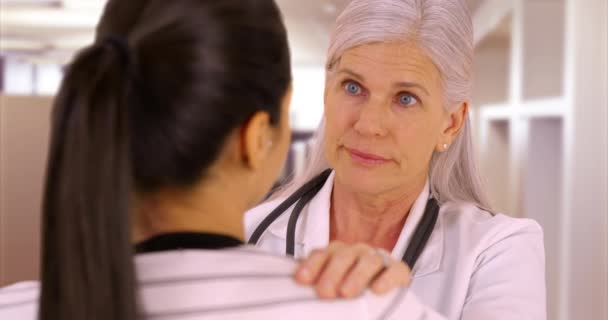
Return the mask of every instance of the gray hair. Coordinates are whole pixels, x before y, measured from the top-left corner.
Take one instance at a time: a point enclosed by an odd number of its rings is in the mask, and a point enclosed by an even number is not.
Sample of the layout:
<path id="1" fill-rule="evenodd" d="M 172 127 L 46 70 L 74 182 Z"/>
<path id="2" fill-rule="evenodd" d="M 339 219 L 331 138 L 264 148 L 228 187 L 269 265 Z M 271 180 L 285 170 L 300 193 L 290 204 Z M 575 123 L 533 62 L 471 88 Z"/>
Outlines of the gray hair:
<path id="1" fill-rule="evenodd" d="M 333 69 L 345 51 L 361 45 L 380 42 L 394 42 L 413 40 L 427 53 L 440 72 L 444 91 L 444 105 L 447 111 L 452 111 L 471 97 L 473 58 L 474 53 L 472 20 L 467 6 L 464 0 L 353 0 L 337 19 L 331 38 L 326 67 L 326 77 L 331 76 Z M 474 154 L 470 120 L 468 114 L 464 126 L 448 150 L 444 152 L 435 152 L 431 160 L 429 174 L 432 196 L 441 203 L 452 201 L 469 202 L 490 211 L 490 206 L 483 189 Z M 305 170 L 275 194 L 274 198 L 288 195 L 328 167 L 323 150 L 325 120 L 320 125 L 311 144 L 311 149 Z"/>

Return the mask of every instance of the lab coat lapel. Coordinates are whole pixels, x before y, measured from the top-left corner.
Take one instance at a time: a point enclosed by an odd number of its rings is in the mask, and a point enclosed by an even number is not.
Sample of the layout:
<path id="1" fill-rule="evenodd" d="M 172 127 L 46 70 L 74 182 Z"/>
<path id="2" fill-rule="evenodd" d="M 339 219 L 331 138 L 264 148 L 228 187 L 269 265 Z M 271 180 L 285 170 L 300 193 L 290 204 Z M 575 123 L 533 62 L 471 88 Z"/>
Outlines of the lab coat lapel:
<path id="1" fill-rule="evenodd" d="M 296 246 L 295 254 L 296 258 L 306 257 L 313 249 L 326 247 L 329 243 L 329 216 L 330 200 L 332 191 L 335 172 L 332 172 L 325 183 L 322 188 L 303 209 L 297 222 L 296 227 L 295 242 Z M 279 238 L 285 240 L 288 225 L 289 217 L 295 205 L 295 203 L 269 227 L 270 233 Z"/>
<path id="2" fill-rule="evenodd" d="M 310 254 L 314 249 L 326 247 L 329 243 L 329 224 L 331 197 L 335 175 L 332 171 L 323 187 L 318 193 L 303 209 L 297 223 L 295 239 L 296 248 L 295 252 L 296 258 L 304 257 Z M 414 268 L 413 273 L 414 278 L 433 273 L 439 269 L 444 248 L 444 232 L 440 214 L 432 234 Z M 411 240 L 412 235 L 423 216 L 429 196 L 429 183 L 428 179 L 423 190 L 414 203 L 398 240 L 391 254 L 394 259 L 400 260 Z M 286 239 L 288 220 L 294 206 L 289 209 L 269 227 L 269 231 L 275 236 L 281 239 Z"/>
<path id="3" fill-rule="evenodd" d="M 413 204 L 396 244 L 391 254 L 394 259 L 401 260 L 409 244 L 414 233 L 424 214 L 425 208 L 430 195 L 430 184 L 428 178 L 423 189 L 423 190 Z M 426 245 L 413 270 L 414 278 L 431 273 L 439 269 L 443 248 L 443 233 L 441 228 L 438 228 L 439 224 L 439 219 Z"/>

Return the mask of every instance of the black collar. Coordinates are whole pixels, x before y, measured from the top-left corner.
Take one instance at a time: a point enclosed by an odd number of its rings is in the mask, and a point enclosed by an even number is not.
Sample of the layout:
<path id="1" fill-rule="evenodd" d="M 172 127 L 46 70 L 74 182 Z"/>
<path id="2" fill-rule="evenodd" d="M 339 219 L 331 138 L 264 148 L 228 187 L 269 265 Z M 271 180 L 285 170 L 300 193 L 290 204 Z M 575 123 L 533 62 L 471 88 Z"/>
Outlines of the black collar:
<path id="1" fill-rule="evenodd" d="M 240 246 L 244 244 L 242 241 L 230 236 L 210 233 L 182 232 L 177 233 L 172 233 L 162 234 L 136 244 L 135 249 L 135 253 L 145 253 L 174 250 L 187 249 L 201 249 L 214 250 Z"/>

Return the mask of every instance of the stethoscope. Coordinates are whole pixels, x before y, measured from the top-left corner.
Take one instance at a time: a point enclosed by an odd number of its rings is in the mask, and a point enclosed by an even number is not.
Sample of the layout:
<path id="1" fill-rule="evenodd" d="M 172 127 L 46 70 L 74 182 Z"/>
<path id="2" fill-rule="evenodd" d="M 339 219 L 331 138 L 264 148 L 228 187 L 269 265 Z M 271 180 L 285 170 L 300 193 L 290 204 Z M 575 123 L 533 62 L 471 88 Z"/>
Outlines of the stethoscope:
<path id="1" fill-rule="evenodd" d="M 285 250 L 287 255 L 294 256 L 295 248 L 295 235 L 297 222 L 302 210 L 321 189 L 327 180 L 331 173 L 332 169 L 327 169 L 316 177 L 309 181 L 291 195 L 267 216 L 264 219 L 257 227 L 250 238 L 248 243 L 252 245 L 256 245 L 263 234 L 273 222 L 295 203 L 296 204 L 289 218 L 286 236 L 286 246 Z M 426 205 L 423 216 L 415 230 L 410 242 L 401 260 L 412 269 L 414 266 L 429 239 L 437 220 L 440 207 L 435 199 L 430 197 Z"/>

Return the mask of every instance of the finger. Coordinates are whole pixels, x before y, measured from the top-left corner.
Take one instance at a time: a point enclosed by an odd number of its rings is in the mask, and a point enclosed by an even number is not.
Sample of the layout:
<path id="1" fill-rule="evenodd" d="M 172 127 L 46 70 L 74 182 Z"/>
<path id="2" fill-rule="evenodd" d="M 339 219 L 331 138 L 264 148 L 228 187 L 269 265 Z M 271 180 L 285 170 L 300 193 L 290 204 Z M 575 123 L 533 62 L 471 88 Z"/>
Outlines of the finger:
<path id="1" fill-rule="evenodd" d="M 392 290 L 397 288 L 401 286 L 406 286 L 410 284 L 411 278 L 411 274 L 410 270 L 408 266 L 402 262 L 396 262 L 387 267 L 374 281 L 371 287 L 372 291 L 377 294 L 385 294 Z"/>
<path id="2" fill-rule="evenodd" d="M 355 265 L 358 259 L 358 253 L 352 248 L 347 248 L 334 253 L 330 258 L 326 266 L 322 271 L 316 286 L 317 293 L 322 298 L 335 298 L 338 294 L 338 290 L 342 283 L 346 275 Z"/>
<path id="3" fill-rule="evenodd" d="M 384 269 L 383 258 L 371 250 L 366 254 L 359 256 L 358 260 L 355 265 L 350 271 L 343 282 L 343 283 L 339 290 L 340 295 L 347 298 L 351 298 L 360 295 L 368 286 Z"/>
<path id="4" fill-rule="evenodd" d="M 296 272 L 296 281 L 305 285 L 311 285 L 317 283 L 320 274 L 325 267 L 328 261 L 333 253 L 341 250 L 347 246 L 343 243 L 338 241 L 333 241 L 324 249 L 319 249 L 313 250 L 309 256 L 301 262 Z"/>
<path id="5" fill-rule="evenodd" d="M 315 283 L 321 271 L 324 267 L 326 263 L 330 256 L 330 252 L 327 250 L 319 250 L 321 249 L 312 251 L 310 255 L 306 259 L 302 260 L 296 271 L 295 276 L 296 281 L 301 284 L 308 285 Z"/>

